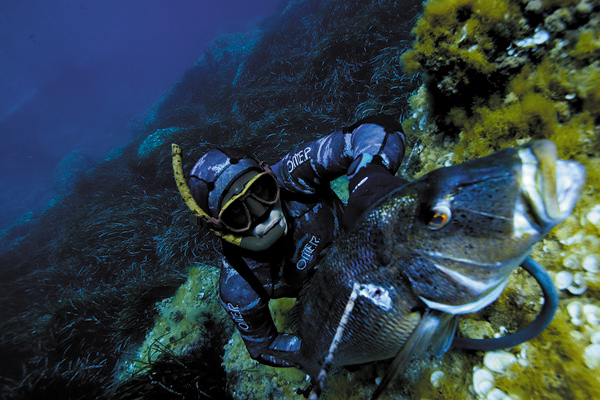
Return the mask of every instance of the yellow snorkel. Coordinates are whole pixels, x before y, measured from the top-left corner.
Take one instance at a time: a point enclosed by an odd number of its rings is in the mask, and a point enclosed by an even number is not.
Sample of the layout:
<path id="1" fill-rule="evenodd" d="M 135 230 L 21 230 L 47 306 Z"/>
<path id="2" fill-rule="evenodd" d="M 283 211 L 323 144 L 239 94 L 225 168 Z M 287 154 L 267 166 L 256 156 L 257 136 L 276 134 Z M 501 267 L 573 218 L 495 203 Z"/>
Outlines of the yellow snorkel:
<path id="1" fill-rule="evenodd" d="M 175 180 L 180 194 L 187 206 L 193 214 L 195 216 L 203 219 L 208 222 L 214 218 L 200 208 L 194 199 L 187 183 L 183 169 L 183 164 L 180 147 L 174 143 L 172 145 L 172 163 Z M 214 233 L 229 242 L 235 245 L 241 245 L 242 237 L 231 234 L 226 234 L 218 230 L 211 229 Z"/>

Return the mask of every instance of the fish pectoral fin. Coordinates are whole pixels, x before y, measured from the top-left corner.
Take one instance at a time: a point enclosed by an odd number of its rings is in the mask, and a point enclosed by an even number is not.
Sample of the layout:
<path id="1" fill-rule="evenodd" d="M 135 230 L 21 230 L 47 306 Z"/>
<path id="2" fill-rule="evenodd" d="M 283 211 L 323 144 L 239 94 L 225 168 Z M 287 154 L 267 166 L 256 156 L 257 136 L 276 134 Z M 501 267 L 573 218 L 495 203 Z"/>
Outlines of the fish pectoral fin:
<path id="1" fill-rule="evenodd" d="M 441 356 L 450 346 L 456 330 L 457 320 L 455 316 L 427 308 L 416 327 L 411 334 L 402 348 L 394 359 L 389 369 L 379 385 L 373 394 L 372 400 L 376 400 L 380 396 L 390 383 L 400 372 L 404 370 L 415 355 L 423 354 L 430 347 L 435 356 Z"/>

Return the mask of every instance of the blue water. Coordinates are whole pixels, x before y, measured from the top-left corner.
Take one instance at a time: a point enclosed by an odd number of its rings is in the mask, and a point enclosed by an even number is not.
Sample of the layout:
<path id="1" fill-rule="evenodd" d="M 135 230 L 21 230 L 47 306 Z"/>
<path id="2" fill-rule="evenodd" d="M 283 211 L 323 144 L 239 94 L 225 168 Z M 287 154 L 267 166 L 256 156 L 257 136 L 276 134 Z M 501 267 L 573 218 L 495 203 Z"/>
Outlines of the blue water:
<path id="1" fill-rule="evenodd" d="M 190 68 L 212 39 L 223 34 L 255 30 L 264 18 L 285 6 L 287 0 L 233 0 L 221 1 L 199 0 L 104 0 L 100 1 L 66 0 L 45 1 L 35 0 L 5 0 L 0 3 L 0 170 L 0 231 L 7 228 L 29 211 L 39 213 L 58 192 L 52 183 L 54 171 L 61 160 L 76 150 L 84 155 L 88 166 L 106 157 L 111 150 L 130 141 L 135 134 L 135 122 Z"/>

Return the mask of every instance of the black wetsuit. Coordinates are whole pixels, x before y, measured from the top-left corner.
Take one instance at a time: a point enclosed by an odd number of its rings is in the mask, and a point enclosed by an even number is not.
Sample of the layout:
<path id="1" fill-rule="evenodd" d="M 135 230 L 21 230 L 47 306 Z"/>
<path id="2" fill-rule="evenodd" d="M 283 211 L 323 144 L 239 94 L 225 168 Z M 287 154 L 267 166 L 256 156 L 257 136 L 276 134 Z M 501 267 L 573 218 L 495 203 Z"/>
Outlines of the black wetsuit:
<path id="1" fill-rule="evenodd" d="M 281 187 L 282 208 L 288 225 L 287 235 L 265 252 L 252 252 L 224 241 L 223 248 L 224 255 L 220 277 L 220 296 L 222 304 L 235 323 L 252 357 L 266 364 L 284 366 L 290 365 L 272 356 L 264 355 L 261 351 L 269 347 L 284 350 L 292 345 L 283 340 L 278 344 L 272 344 L 278 335 L 272 320 L 268 305 L 270 299 L 286 297 L 296 297 L 313 270 L 319 253 L 342 233 L 345 226 L 350 226 L 359 215 L 379 198 L 407 181 L 392 176 L 398 169 L 404 153 L 404 136 L 399 125 L 384 127 L 380 125 L 362 121 L 347 129 L 336 132 L 313 142 L 300 146 L 274 165 L 272 169 Z M 348 174 L 350 197 L 346 208 L 330 188 L 330 181 Z"/>

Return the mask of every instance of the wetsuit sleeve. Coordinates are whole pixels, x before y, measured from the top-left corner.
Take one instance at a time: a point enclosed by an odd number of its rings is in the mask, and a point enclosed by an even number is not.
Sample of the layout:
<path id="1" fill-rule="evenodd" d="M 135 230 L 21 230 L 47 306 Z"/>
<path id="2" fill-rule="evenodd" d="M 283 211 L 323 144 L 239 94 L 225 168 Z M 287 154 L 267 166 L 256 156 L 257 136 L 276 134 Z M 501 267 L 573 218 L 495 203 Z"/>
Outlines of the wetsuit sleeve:
<path id="1" fill-rule="evenodd" d="M 343 215 L 342 224 L 345 230 L 351 227 L 355 222 L 365 211 L 379 200 L 394 190 L 405 185 L 408 181 L 402 178 L 390 174 L 388 170 L 376 162 L 373 162 L 366 167 L 359 170 L 349 181 L 349 199 Z"/>
<path id="2" fill-rule="evenodd" d="M 317 140 L 298 147 L 276 164 L 272 168 L 282 186 L 293 193 L 314 194 L 331 181 L 343 175 L 353 176 L 361 167 L 368 165 L 373 159 L 377 159 L 380 165 L 393 174 L 398 170 L 404 154 L 405 138 L 398 123 L 392 128 L 383 126 L 377 123 L 366 121 L 359 123 L 347 129 L 336 132 Z"/>
<path id="3" fill-rule="evenodd" d="M 290 338 L 291 346 L 285 340 L 289 335 L 278 334 L 270 313 L 268 299 L 261 297 L 243 277 L 223 257 L 223 265 L 221 270 L 219 286 L 221 304 L 234 322 L 242 338 L 251 357 L 260 362 L 267 365 L 283 367 L 293 366 L 293 364 L 274 356 L 263 354 L 269 350 L 296 350 L 294 338 Z"/>

